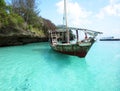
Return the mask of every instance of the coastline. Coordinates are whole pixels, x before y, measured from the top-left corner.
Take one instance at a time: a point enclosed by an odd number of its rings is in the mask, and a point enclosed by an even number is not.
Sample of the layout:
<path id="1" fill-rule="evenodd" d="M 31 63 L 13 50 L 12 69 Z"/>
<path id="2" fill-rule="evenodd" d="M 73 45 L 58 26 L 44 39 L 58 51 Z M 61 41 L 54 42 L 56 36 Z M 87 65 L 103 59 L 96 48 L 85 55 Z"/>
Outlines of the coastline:
<path id="1" fill-rule="evenodd" d="M 35 36 L 31 35 L 33 36 L 29 35 L 6 35 L 8 36 L 4 35 L 0 35 L 0 47 L 11 46 L 22 45 L 30 43 L 41 42 L 47 42 L 48 40 L 48 38 L 46 37 Z"/>
<path id="2" fill-rule="evenodd" d="M 43 42 L 47 42 L 48 40 L 47 34 L 46 36 L 44 33 L 38 33 L 39 31 L 38 30 L 36 31 L 22 29 L 13 27 L 4 27 L 6 28 L 1 28 L 0 31 L 0 47 L 11 46 L 22 45 L 30 43 Z"/>

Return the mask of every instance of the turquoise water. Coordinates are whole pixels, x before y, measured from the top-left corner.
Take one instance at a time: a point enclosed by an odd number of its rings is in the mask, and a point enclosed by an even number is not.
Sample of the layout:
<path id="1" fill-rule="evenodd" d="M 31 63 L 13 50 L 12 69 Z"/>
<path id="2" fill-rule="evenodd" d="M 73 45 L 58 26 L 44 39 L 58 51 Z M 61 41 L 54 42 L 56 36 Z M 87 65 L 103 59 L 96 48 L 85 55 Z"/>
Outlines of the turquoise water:
<path id="1" fill-rule="evenodd" d="M 71 56 L 60 54 L 55 52 L 51 50 L 48 43 L 39 43 L 31 44 L 20 46 L 8 47 L 0 48 L 0 91 L 120 91 L 120 42 L 114 42 L 116 41 L 110 42 L 103 42 L 97 41 L 92 47 L 86 57 L 87 58 L 82 58 Z"/>

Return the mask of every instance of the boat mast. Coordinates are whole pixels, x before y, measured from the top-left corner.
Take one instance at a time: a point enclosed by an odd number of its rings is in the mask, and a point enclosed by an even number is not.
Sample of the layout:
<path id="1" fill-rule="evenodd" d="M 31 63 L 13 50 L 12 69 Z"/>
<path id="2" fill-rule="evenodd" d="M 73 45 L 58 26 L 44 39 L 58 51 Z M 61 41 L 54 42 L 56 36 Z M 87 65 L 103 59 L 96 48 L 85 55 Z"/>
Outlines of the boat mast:
<path id="1" fill-rule="evenodd" d="M 66 28 L 66 33 L 67 39 L 67 43 L 69 43 L 69 32 L 67 24 L 67 11 L 66 4 L 66 0 L 64 0 L 64 16 Z"/>

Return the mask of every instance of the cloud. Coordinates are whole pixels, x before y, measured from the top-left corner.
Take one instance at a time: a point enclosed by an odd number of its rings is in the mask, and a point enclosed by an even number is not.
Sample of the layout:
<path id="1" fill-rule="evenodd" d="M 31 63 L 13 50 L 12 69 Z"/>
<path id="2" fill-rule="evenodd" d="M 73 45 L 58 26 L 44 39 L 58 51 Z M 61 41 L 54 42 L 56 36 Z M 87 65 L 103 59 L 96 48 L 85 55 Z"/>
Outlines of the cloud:
<path id="1" fill-rule="evenodd" d="M 119 0 L 109 0 L 110 4 L 114 4 L 119 2 Z"/>
<path id="2" fill-rule="evenodd" d="M 106 6 L 101 9 L 100 12 L 95 16 L 98 18 L 102 19 L 106 16 L 120 16 L 120 4 L 119 0 L 110 0 L 109 3 L 110 4 Z"/>
<path id="3" fill-rule="evenodd" d="M 71 0 L 67 0 L 67 11 L 68 21 L 72 21 L 70 23 L 70 25 L 75 26 L 79 26 L 83 24 L 83 25 L 86 24 L 90 23 L 90 20 L 89 22 L 88 17 L 93 13 L 89 11 L 86 11 L 82 6 L 81 7 L 79 3 L 75 2 L 74 2 Z M 63 11 L 64 5 L 64 0 L 59 1 L 56 5 L 57 5 L 57 11 L 61 14 L 63 14 L 64 10 Z"/>

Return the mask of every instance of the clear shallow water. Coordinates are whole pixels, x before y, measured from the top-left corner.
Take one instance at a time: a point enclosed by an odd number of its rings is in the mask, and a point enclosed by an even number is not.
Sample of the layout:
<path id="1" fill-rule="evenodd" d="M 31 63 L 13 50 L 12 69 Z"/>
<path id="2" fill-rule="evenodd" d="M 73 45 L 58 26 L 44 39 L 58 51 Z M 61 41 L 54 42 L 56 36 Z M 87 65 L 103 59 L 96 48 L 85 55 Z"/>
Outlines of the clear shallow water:
<path id="1" fill-rule="evenodd" d="M 92 47 L 86 57 L 87 58 L 82 58 L 71 56 L 60 54 L 55 52 L 51 50 L 48 43 L 39 43 L 31 44 L 20 46 L 8 47 L 0 48 L 0 91 L 120 91 L 120 42 L 96 42 Z"/>

